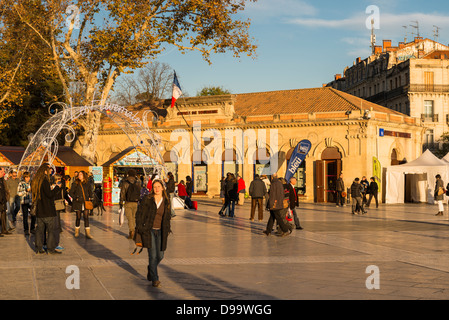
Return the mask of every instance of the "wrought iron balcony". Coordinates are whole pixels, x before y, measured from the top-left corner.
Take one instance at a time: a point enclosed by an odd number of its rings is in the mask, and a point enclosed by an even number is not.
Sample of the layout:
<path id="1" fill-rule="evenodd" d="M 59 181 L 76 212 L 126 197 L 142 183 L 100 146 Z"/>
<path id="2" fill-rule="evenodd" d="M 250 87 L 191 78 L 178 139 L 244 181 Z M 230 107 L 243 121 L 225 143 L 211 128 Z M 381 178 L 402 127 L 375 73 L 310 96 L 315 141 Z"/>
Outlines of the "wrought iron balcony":
<path id="1" fill-rule="evenodd" d="M 421 114 L 421 121 L 424 122 L 439 122 L 439 115 L 437 114 Z"/>

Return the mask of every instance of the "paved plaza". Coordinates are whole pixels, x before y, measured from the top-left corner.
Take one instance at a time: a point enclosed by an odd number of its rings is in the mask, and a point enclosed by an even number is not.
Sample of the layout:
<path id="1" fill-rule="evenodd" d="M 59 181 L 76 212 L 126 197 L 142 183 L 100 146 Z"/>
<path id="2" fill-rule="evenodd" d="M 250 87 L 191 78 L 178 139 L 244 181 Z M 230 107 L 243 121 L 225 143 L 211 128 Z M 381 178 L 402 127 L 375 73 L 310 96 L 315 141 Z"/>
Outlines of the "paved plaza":
<path id="1" fill-rule="evenodd" d="M 38 255 L 34 253 L 33 237 L 24 237 L 20 216 L 15 233 L 0 239 L 0 299 L 59 300 L 111 300 L 285 300 L 318 299 L 335 300 L 408 299 L 449 299 L 449 223 L 446 210 L 445 217 L 436 217 L 437 206 L 427 204 L 381 205 L 378 209 L 370 208 L 365 216 L 353 216 L 349 206 L 342 208 L 329 204 L 301 204 L 298 210 L 303 230 L 294 230 L 291 235 L 284 237 L 263 235 L 269 213 L 264 211 L 264 222 L 249 222 L 249 203 L 236 207 L 235 219 L 219 217 L 220 200 L 200 199 L 198 211 L 176 210 L 177 215 L 172 221 L 172 229 L 165 257 L 159 268 L 162 288 L 155 288 L 146 280 L 148 256 L 145 250 L 139 255 L 131 255 L 135 244 L 126 238 L 128 233 L 127 224 L 118 226 L 118 207 L 108 208 L 104 215 L 91 217 L 92 240 L 85 239 L 83 230 L 79 238 L 74 238 L 74 213 L 62 213 L 63 225 L 61 244 L 66 249 L 61 255 Z M 80 287 L 69 289 L 66 285 L 74 274 L 74 270 L 78 270 Z"/>

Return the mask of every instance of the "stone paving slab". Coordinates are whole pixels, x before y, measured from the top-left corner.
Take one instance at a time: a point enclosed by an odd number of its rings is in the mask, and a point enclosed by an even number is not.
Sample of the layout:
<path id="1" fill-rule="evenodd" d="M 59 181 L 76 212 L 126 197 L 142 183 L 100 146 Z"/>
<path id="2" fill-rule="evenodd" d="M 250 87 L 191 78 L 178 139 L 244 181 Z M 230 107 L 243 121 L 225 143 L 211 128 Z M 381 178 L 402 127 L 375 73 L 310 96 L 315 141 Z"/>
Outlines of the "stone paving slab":
<path id="1" fill-rule="evenodd" d="M 425 204 L 381 205 L 379 209 L 371 209 L 365 216 L 355 216 L 350 213 L 350 207 L 338 208 L 332 205 L 302 204 L 298 210 L 303 230 L 295 230 L 289 237 L 263 236 L 268 215 L 265 211 L 263 222 L 249 222 L 249 203 L 236 207 L 236 218 L 222 218 L 217 215 L 220 205 L 220 200 L 199 199 L 199 211 L 177 210 L 177 215 L 172 222 L 173 233 L 169 238 L 168 248 L 159 269 L 162 288 L 153 288 L 146 278 L 148 256 L 145 250 L 139 255 L 130 255 L 135 246 L 131 240 L 125 239 L 128 233 L 127 224 L 118 226 L 117 207 L 109 208 L 104 215 L 91 217 L 92 240 L 85 239 L 82 229 L 80 238 L 74 238 L 74 213 L 62 213 L 63 229 L 61 244 L 66 248 L 62 255 L 35 255 L 34 250 L 34 236 L 24 237 L 19 217 L 15 233 L 0 239 L 0 300 L 220 300 L 224 301 L 243 300 L 382 300 L 449 299 L 449 223 L 447 214 L 443 217 L 435 217 L 435 206 Z M 379 267 L 380 290 L 368 290 L 365 282 L 371 274 L 366 272 L 366 268 L 372 265 Z M 79 269 L 80 289 L 67 289 L 67 282 L 72 273 L 67 271 L 68 266 L 75 266 Z"/>

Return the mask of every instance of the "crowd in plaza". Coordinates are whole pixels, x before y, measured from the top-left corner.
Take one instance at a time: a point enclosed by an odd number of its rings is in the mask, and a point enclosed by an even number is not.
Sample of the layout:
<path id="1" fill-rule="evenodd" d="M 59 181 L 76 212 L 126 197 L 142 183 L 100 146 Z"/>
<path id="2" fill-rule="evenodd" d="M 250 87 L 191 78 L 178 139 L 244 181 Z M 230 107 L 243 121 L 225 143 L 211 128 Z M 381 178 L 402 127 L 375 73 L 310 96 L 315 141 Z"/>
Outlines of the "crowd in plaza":
<path id="1" fill-rule="evenodd" d="M 82 171 L 76 172 L 75 177 L 56 175 L 48 164 L 43 164 L 32 177 L 29 172 L 22 173 L 20 178 L 14 169 L 6 176 L 5 168 L 0 167 L 0 219 L 1 229 L 0 238 L 15 232 L 17 215 L 21 210 L 25 237 L 35 234 L 35 253 L 61 254 L 65 249 L 59 244 L 62 231 L 60 213 L 65 212 L 67 204 L 76 215 L 74 237 L 80 237 L 81 219 L 84 224 L 84 234 L 87 239 L 93 239 L 89 223 L 89 218 L 95 208 L 103 209 L 101 189 L 96 188 L 91 174 Z M 160 286 L 157 266 L 163 258 L 171 228 L 171 219 L 176 216 L 173 207 L 174 196 L 181 198 L 186 209 L 196 209 L 192 204 L 192 179 L 188 176 L 177 184 L 171 171 L 165 181 L 154 175 L 146 181 L 138 177 L 134 169 L 130 169 L 120 183 L 120 209 L 127 219 L 129 231 L 128 239 L 133 239 L 137 246 L 148 249 L 149 261 L 147 278 L 156 287 Z M 288 236 L 295 227 L 298 231 L 302 229 L 297 211 L 299 200 L 295 187 L 297 180 L 293 177 L 288 181 L 274 173 L 269 177 L 256 175 L 247 188 L 244 180 L 238 174 L 228 173 L 221 181 L 220 197 L 222 198 L 222 207 L 218 214 L 222 217 L 235 218 L 235 204 L 242 206 L 247 199 L 251 198 L 251 208 L 248 213 L 250 221 L 254 223 L 257 209 L 257 220 L 262 223 L 265 210 L 270 213 L 264 233 L 267 237 L 272 233 L 275 222 L 279 236 Z M 365 214 L 373 199 L 378 208 L 378 184 L 372 176 L 369 182 L 364 175 L 361 180 L 355 177 L 347 195 L 343 179 L 343 173 L 339 175 L 335 190 L 337 207 L 344 207 L 348 196 L 352 199 L 351 210 L 354 215 Z M 449 183 L 445 188 L 441 176 L 437 174 L 434 197 L 439 207 L 438 215 L 443 215 L 443 204 L 444 194 L 449 193 Z"/>

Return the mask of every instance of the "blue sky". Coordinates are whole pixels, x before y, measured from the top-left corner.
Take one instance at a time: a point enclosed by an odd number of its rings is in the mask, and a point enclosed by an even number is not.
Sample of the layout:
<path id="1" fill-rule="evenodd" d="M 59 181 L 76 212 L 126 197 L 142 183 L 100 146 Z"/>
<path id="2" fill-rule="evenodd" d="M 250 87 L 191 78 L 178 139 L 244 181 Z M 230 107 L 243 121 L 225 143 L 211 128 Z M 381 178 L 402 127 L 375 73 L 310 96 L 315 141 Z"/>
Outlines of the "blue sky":
<path id="1" fill-rule="evenodd" d="M 420 28 L 420 35 L 433 40 L 433 25 L 440 27 L 440 42 L 447 45 L 449 41 L 449 5 L 447 1 L 434 0 L 430 2 L 397 0 L 361 1 L 346 1 L 274 0 L 261 0 L 248 5 L 241 17 L 251 19 L 250 33 L 258 46 L 256 59 L 245 57 L 238 59 L 226 54 L 212 56 L 212 66 L 204 61 L 200 54 L 194 52 L 181 55 L 174 49 L 169 49 L 159 57 L 159 61 L 169 64 L 177 72 L 182 90 L 192 97 L 204 86 L 221 86 L 233 93 L 243 93 L 317 87 L 332 80 L 335 74 L 342 73 L 345 67 L 352 65 L 357 57 L 366 58 L 370 52 L 370 30 L 366 28 L 366 20 L 371 17 L 372 11 L 365 13 L 368 7 L 374 5 L 379 9 L 379 29 L 375 31 L 377 38 L 377 45 L 381 45 L 383 39 L 393 40 L 393 47 L 406 36 L 409 42 L 413 37 L 412 33 L 417 31 L 409 25 L 418 20 Z"/>

